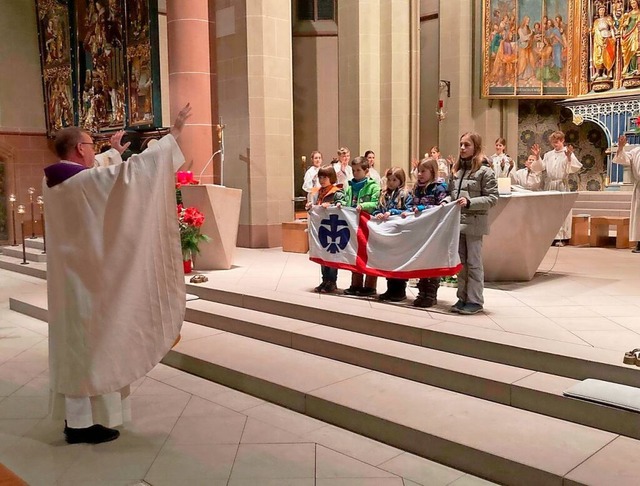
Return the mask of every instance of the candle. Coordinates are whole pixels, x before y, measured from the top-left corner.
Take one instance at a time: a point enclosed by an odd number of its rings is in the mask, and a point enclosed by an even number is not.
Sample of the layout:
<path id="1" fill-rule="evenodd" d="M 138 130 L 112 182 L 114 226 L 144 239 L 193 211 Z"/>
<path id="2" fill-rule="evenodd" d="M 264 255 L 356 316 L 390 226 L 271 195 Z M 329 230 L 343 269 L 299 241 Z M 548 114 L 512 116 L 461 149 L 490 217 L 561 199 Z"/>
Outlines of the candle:
<path id="1" fill-rule="evenodd" d="M 438 103 L 439 110 L 440 109 L 444 108 L 443 107 L 443 101 L 441 98 Z"/>
<path id="2" fill-rule="evenodd" d="M 498 183 L 498 191 L 500 195 L 507 195 L 511 194 L 511 181 L 509 177 L 505 177 L 503 178 L 499 178 L 497 179 Z"/>

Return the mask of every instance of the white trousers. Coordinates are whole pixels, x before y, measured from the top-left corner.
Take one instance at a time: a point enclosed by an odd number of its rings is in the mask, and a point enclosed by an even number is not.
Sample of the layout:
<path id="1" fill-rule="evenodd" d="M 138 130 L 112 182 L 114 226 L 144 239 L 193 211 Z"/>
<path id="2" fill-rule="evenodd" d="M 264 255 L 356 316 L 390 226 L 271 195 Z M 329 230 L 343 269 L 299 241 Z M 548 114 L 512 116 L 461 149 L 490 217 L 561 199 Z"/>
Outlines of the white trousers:
<path id="1" fill-rule="evenodd" d="M 65 419 L 69 428 L 87 428 L 97 423 L 107 427 L 115 427 L 131 420 L 130 386 L 126 386 L 120 390 L 102 395 L 87 397 L 70 397 L 59 393 L 51 392 L 50 399 L 51 416 L 55 419 Z"/>

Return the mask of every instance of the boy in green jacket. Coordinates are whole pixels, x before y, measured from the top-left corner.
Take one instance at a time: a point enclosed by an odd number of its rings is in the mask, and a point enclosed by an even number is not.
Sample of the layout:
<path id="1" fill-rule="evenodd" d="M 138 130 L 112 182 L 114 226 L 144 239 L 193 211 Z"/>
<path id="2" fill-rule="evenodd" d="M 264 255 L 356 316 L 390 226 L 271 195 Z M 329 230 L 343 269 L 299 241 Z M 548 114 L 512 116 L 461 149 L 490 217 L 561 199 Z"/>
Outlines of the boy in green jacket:
<path id="1" fill-rule="evenodd" d="M 344 188 L 343 196 L 335 202 L 338 208 L 342 206 L 353 207 L 358 211 L 364 210 L 370 214 L 377 208 L 380 194 L 380 185 L 372 179 L 368 177 L 369 169 L 369 163 L 367 159 L 363 157 L 356 157 L 349 162 L 353 172 L 353 179 L 348 182 L 348 187 Z M 365 280 L 363 274 L 352 272 L 351 286 L 343 291 L 347 295 L 370 296 L 376 294 L 377 277 L 367 275 Z"/>

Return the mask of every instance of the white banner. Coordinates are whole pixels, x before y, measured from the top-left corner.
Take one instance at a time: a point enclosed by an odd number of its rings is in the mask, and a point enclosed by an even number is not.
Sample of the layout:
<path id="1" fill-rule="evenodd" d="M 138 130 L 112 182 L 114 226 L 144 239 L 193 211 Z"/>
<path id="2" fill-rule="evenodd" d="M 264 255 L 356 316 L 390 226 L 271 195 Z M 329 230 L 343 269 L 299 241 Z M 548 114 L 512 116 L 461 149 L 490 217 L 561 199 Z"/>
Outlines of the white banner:
<path id="1" fill-rule="evenodd" d="M 358 213 L 354 208 L 344 208 L 314 206 L 309 215 L 309 254 L 312 261 L 328 266 L 345 269 L 371 275 L 403 279 L 455 275 L 461 268 L 458 250 L 460 223 L 460 207 L 453 203 L 423 211 L 417 215 L 410 214 L 405 218 L 394 216 L 385 221 L 377 220 L 365 212 Z"/>

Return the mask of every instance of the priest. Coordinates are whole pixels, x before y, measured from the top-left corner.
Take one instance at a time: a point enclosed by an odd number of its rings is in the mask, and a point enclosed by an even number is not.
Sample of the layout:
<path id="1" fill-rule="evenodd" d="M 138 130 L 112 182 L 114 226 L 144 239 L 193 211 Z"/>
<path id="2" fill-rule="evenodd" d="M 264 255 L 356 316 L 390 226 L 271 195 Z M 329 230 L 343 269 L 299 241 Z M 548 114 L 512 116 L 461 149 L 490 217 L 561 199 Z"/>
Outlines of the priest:
<path id="1" fill-rule="evenodd" d="M 65 420 L 64 434 L 68 443 L 100 443 L 116 439 L 120 432 L 114 428 L 130 420 L 130 385 L 153 368 L 170 349 L 178 337 L 185 310 L 185 288 L 176 211 L 174 172 L 185 161 L 176 141 L 192 108 L 187 104 L 179 113 L 170 133 L 142 152 L 123 162 L 120 156 L 129 144 L 122 144 L 123 131 L 111 137 L 112 150 L 96 156 L 91 134 L 76 127 L 59 130 L 54 143 L 60 162 L 47 167 L 43 185 L 48 257 L 47 279 L 48 289 L 49 359 L 52 417 Z"/>

